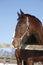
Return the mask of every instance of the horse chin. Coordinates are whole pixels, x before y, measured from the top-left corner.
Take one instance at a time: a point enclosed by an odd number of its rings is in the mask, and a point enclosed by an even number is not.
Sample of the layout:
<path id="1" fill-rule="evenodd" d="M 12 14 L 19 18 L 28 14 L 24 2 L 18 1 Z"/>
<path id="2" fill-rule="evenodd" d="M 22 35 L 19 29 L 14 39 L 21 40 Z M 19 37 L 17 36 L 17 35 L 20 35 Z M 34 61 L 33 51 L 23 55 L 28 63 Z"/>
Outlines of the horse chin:
<path id="1" fill-rule="evenodd" d="M 14 43 L 16 44 L 13 44 L 14 48 L 18 48 L 18 44 Z"/>
<path id="2" fill-rule="evenodd" d="M 13 46 L 16 48 L 18 48 L 18 45 L 16 44 Z"/>

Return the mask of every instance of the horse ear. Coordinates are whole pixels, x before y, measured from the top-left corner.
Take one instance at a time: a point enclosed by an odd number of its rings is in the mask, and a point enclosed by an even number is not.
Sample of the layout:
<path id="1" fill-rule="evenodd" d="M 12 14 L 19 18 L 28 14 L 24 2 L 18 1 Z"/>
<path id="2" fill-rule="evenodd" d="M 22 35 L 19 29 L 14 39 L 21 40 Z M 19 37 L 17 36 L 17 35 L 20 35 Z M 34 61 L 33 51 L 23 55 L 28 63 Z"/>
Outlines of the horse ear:
<path id="1" fill-rule="evenodd" d="M 24 15 L 24 13 L 20 8 L 20 11 L 21 15 Z"/>
<path id="2" fill-rule="evenodd" d="M 20 13 L 18 11 L 17 13 L 20 18 Z"/>

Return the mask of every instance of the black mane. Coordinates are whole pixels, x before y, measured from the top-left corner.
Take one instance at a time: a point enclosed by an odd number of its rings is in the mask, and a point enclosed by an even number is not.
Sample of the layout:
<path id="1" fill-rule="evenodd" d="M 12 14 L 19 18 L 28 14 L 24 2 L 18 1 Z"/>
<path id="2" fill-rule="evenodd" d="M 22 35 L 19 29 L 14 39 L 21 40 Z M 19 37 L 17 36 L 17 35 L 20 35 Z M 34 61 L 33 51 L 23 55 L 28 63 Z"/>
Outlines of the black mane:
<path id="1" fill-rule="evenodd" d="M 41 22 L 38 18 L 34 16 L 29 14 L 25 14 L 25 16 L 32 17 L 36 19 L 42 24 Z"/>

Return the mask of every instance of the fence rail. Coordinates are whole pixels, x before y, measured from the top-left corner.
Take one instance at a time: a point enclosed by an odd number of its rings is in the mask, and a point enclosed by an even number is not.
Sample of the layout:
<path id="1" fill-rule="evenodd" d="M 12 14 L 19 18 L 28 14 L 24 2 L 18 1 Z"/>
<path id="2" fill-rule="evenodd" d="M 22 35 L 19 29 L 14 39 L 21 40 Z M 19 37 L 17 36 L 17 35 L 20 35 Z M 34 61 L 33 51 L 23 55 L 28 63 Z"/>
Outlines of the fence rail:
<path id="1" fill-rule="evenodd" d="M 43 51 L 43 45 L 28 45 L 24 48 L 27 50 L 38 50 Z"/>
<path id="2" fill-rule="evenodd" d="M 0 57 L 0 63 L 4 63 L 15 64 L 17 63 L 16 58 L 17 57 L 10 58 L 4 57 Z"/>
<path id="3" fill-rule="evenodd" d="M 12 56 L 14 57 L 9 56 L 11 57 L 8 56 L 10 54 L 6 54 L 8 55 L 6 56 L 0 56 L 0 63 L 5 63 L 16 64 L 17 63 L 16 58 L 17 57 Z M 23 49 L 28 50 L 38 50 L 43 51 L 43 45 L 28 45 L 24 47 L 23 48 Z M 14 48 L 12 44 L 0 44 L 0 48 Z M 20 47 L 20 49 L 21 49 L 21 48 Z M 12 52 L 13 52 L 13 51 L 12 50 Z M 37 65 L 37 64 L 36 63 L 36 65 Z"/>

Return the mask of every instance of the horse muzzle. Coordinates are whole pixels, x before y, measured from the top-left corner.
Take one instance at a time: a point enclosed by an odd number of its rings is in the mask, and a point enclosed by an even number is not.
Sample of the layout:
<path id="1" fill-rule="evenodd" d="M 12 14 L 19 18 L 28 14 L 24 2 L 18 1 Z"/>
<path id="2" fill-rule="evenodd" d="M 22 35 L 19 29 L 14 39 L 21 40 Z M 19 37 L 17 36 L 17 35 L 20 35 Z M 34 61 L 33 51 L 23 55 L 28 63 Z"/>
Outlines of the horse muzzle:
<path id="1" fill-rule="evenodd" d="M 19 41 L 18 40 L 14 40 L 12 43 L 15 48 L 18 48 L 19 44 Z"/>

